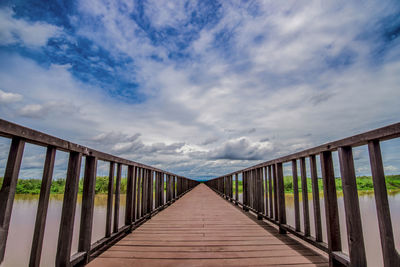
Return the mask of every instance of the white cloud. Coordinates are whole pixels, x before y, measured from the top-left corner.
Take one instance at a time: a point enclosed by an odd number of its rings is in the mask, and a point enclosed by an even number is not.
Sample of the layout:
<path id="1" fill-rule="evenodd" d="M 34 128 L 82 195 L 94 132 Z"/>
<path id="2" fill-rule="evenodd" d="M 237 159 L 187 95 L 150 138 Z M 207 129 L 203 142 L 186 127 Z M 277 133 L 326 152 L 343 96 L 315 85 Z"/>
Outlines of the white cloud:
<path id="1" fill-rule="evenodd" d="M 8 92 L 6 92 L 2 90 L 0 90 L 0 103 L 4 103 L 5 104 L 17 102 L 21 101 L 23 97 L 19 94 Z"/>
<path id="2" fill-rule="evenodd" d="M 3 45 L 19 44 L 31 47 L 38 47 L 46 45 L 49 38 L 56 36 L 61 34 L 62 30 L 58 27 L 53 25 L 42 22 L 38 22 L 32 23 L 26 21 L 22 19 L 17 19 L 13 17 L 13 11 L 10 9 L 0 9 L 0 44 Z"/>
<path id="3" fill-rule="evenodd" d="M 32 105 L 27 105 L 21 108 L 21 109 L 19 113 L 21 116 L 33 118 L 39 118 L 43 116 L 44 116 L 45 110 L 45 109 L 43 105 L 35 104 L 30 104 Z"/>
<path id="4" fill-rule="evenodd" d="M 398 121 L 400 92 L 400 64 L 398 60 L 398 46 L 381 55 L 377 64 L 370 62 L 376 43 L 360 37 L 367 25 L 372 27 L 381 13 L 390 14 L 378 3 L 358 4 L 351 2 L 311 2 L 304 5 L 296 1 L 282 3 L 274 1 L 260 1 L 257 8 L 258 16 L 248 11 L 252 4 L 245 3 L 238 6 L 227 1 L 222 3 L 222 19 L 213 26 L 203 28 L 196 39 L 185 50 L 194 58 L 177 62 L 168 58 L 168 48 L 155 45 L 131 17 L 135 7 L 130 1 L 80 1 L 78 11 L 88 20 L 81 24 L 78 18 L 72 18 L 72 23 L 76 23 L 78 34 L 93 41 L 96 47 L 101 47 L 113 54 L 121 53 L 132 58 L 135 64 L 126 70 L 127 75 L 134 75 L 140 84 L 139 90 L 147 96 L 146 102 L 133 104 L 121 103 L 105 94 L 101 89 L 76 81 L 69 71 L 69 67 L 54 65 L 47 69 L 20 57 L 8 56 L 9 67 L 2 70 L 0 76 L 3 90 L 25 97 L 14 104 L 25 118 L 5 116 L 23 124 L 27 122 L 40 130 L 52 129 L 53 134 L 111 153 L 191 176 L 217 175 L 313 146 Z M 162 3 L 157 0 L 157 5 L 147 5 L 145 12 L 156 30 L 166 26 L 183 30 L 191 8 L 179 3 Z M 356 54 L 348 66 L 329 67 L 327 61 L 348 50 Z M 223 30 L 227 31 L 229 39 L 227 46 L 218 47 L 215 36 Z M 39 114 L 43 120 L 27 120 L 26 115 Z M 160 61 L 148 60 L 153 55 L 160 57 Z M 90 24 L 91 19 L 97 22 L 96 27 Z"/>

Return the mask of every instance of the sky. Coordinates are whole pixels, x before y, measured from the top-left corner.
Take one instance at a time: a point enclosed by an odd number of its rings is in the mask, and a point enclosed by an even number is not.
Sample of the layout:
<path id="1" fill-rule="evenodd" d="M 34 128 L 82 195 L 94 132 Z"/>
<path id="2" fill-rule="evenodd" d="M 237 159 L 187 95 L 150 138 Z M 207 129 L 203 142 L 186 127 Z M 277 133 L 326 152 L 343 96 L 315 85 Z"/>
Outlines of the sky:
<path id="1" fill-rule="evenodd" d="M 0 117 L 7 120 L 89 147 L 196 179 L 207 179 L 281 156 L 400 121 L 400 2 L 396 0 L 368 1 L 349 0 L 345 1 L 169 1 L 159 0 L 137 1 L 96 0 L 76 1 L 4 1 L 0 2 Z M 27 145 L 20 174 L 22 178 L 39 178 L 44 159 L 44 149 Z M 383 147 L 386 173 L 400 173 L 400 159 L 393 154 L 400 149 L 400 142 L 392 141 Z M 4 172 L 8 152 L 9 140 L 2 138 L 0 142 L 0 173 Z M 362 160 L 356 169 L 360 175 L 368 172 L 366 149 L 359 149 L 355 155 Z M 66 155 L 59 152 L 56 167 L 56 174 L 61 176 L 66 167 Z"/>

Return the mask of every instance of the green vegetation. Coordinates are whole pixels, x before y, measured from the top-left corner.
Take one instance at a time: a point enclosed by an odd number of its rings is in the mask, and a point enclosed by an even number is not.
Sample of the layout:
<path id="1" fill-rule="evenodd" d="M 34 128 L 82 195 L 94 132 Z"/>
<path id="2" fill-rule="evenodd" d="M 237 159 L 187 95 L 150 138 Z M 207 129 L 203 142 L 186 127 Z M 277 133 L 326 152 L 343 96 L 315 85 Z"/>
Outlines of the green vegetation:
<path id="1" fill-rule="evenodd" d="M 41 179 L 19 179 L 17 185 L 16 190 L 16 194 L 39 194 L 41 186 Z M 96 183 L 95 190 L 96 194 L 106 194 L 108 190 L 108 177 L 96 177 Z M 52 181 L 51 190 L 51 194 L 60 194 L 64 193 L 65 183 L 65 179 L 56 179 Z M 126 193 L 127 182 L 127 178 L 121 178 L 121 193 Z M 83 179 L 81 179 L 79 183 L 79 193 L 82 193 L 83 189 Z M 3 178 L 0 178 L 0 187 L 3 183 Z M 114 183 L 115 186 L 115 180 Z"/>
<path id="2" fill-rule="evenodd" d="M 373 184 L 372 177 L 368 176 L 361 176 L 356 178 L 357 187 L 359 191 L 373 191 Z M 386 185 L 388 190 L 400 190 L 400 175 L 391 175 L 386 177 Z M 284 176 L 284 185 L 286 193 L 293 193 L 293 180 L 292 176 Z M 340 178 L 336 178 L 335 180 L 337 191 L 340 192 L 342 191 L 342 182 Z M 312 191 L 312 185 L 311 178 L 307 178 L 307 188 L 309 193 L 313 192 Z M 322 192 L 323 190 L 323 183 L 322 179 L 318 179 L 318 183 L 319 191 Z M 239 181 L 239 186 L 238 184 L 239 193 L 242 193 L 243 189 L 242 181 Z M 300 193 L 302 189 L 301 180 L 299 176 L 298 181 L 298 185 L 299 191 Z M 234 184 L 233 189 L 235 193 L 235 182 Z"/>
<path id="3" fill-rule="evenodd" d="M 41 185 L 41 179 L 19 179 L 17 184 L 16 191 L 17 194 L 39 194 Z M 357 184 L 358 191 L 373 191 L 373 186 L 372 177 L 365 176 L 361 176 L 356 178 Z M 391 175 L 386 177 L 386 185 L 388 190 L 400 190 L 400 175 Z M 96 194 L 106 194 L 108 186 L 108 177 L 97 177 L 95 190 Z M 65 179 L 56 179 L 52 181 L 51 190 L 51 194 L 62 194 L 64 191 L 65 183 Z M 293 180 L 291 176 L 285 176 L 284 179 L 285 192 L 289 193 L 293 192 Z M 127 178 L 121 178 L 121 192 L 122 194 L 126 193 L 127 182 Z M 342 184 L 340 178 L 336 178 L 336 187 L 338 192 L 342 192 Z M 308 192 L 312 192 L 311 179 L 307 177 L 307 186 Z M 323 192 L 323 188 L 322 179 L 318 179 L 319 192 Z M 79 193 L 82 193 L 83 185 L 83 179 L 81 179 L 79 183 Z M 243 189 L 242 181 L 239 181 L 239 192 L 242 193 Z M 301 181 L 299 176 L 299 191 L 300 193 L 302 189 Z M 3 178 L 0 178 L 0 187 L 3 182 Z M 235 193 L 235 182 L 233 182 L 233 189 Z M 166 185 L 164 182 L 164 189 Z"/>

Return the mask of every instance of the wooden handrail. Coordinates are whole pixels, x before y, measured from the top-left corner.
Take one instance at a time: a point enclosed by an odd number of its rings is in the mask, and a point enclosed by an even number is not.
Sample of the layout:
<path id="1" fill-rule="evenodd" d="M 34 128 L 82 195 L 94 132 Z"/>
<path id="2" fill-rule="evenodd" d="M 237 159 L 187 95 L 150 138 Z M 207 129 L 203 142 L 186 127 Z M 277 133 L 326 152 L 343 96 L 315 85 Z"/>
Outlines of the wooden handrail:
<path id="1" fill-rule="evenodd" d="M 391 125 L 312 148 L 268 161 L 209 180 L 205 183 L 217 193 L 243 207 L 244 211 L 254 211 L 259 219 L 265 219 L 279 226 L 279 233 L 289 232 L 328 253 L 330 266 L 367 266 L 360 211 L 352 151 L 354 147 L 368 145 L 374 189 L 384 266 L 389 267 L 400 266 L 400 256 L 395 247 L 383 166 L 379 142 L 400 137 L 400 122 Z M 345 255 L 342 250 L 340 234 L 338 205 L 337 201 L 335 179 L 332 156 L 332 151 L 338 151 L 341 178 L 343 185 L 343 192 L 349 251 L 349 255 Z M 292 168 L 292 175 L 294 187 L 294 202 L 295 227 L 287 225 L 282 164 L 290 161 Z M 319 155 L 323 184 L 326 221 L 327 243 L 322 241 L 322 232 L 317 173 L 316 155 Z M 310 218 L 308 200 L 306 158 L 309 158 L 312 187 L 315 231 L 315 236 L 310 235 Z M 298 160 L 300 164 L 300 176 L 302 185 L 304 230 L 300 232 L 300 220 L 297 164 Z M 226 193 L 226 188 L 232 187 L 232 180 L 224 178 L 236 176 L 235 199 L 231 195 Z M 238 198 L 238 175 L 242 176 L 243 190 L 243 199 L 241 203 Z M 264 203 L 263 183 L 265 183 L 265 207 L 259 203 Z"/>
<path id="2" fill-rule="evenodd" d="M 157 168 L 108 154 L 55 137 L 0 119 L 0 136 L 12 139 L 3 182 L 0 192 L 0 263 L 4 260 L 11 214 L 25 143 L 47 147 L 46 159 L 44 165 L 43 175 L 33 239 L 30 258 L 30 266 L 39 266 L 45 229 L 51 182 L 57 150 L 69 153 L 69 158 L 57 249 L 55 266 L 72 266 L 86 264 L 108 247 L 129 233 L 139 225 L 156 213 L 196 186 L 199 182 Z M 107 214 L 104 237 L 93 244 L 91 239 L 92 233 L 96 172 L 98 160 L 109 162 L 109 179 L 107 199 Z M 84 172 L 81 217 L 79 232 L 78 252 L 71 256 L 71 248 L 82 158 L 85 157 L 85 168 Z M 125 220 L 125 226 L 119 227 L 120 191 L 122 166 L 128 166 Z M 169 180 L 168 197 L 166 203 L 164 203 L 164 179 Z M 115 166 L 117 172 L 114 195 L 114 177 Z M 114 209 L 114 218 L 112 218 L 113 210 L 112 203 L 115 194 Z M 155 199 L 153 199 L 153 185 L 155 185 Z"/>

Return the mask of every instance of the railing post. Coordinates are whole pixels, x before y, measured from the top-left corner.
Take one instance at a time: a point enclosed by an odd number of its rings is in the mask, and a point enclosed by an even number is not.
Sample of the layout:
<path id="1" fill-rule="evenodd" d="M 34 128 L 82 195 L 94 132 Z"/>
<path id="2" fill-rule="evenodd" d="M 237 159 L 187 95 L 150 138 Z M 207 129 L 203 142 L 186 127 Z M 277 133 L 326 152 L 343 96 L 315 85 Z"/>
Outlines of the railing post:
<path id="1" fill-rule="evenodd" d="M 148 211 L 150 215 L 153 210 L 153 201 L 154 179 L 154 172 L 153 170 L 149 170 L 149 202 L 149 206 L 148 204 L 149 209 Z"/>
<path id="2" fill-rule="evenodd" d="M 139 219 L 141 218 L 141 206 L 142 200 L 141 202 L 142 197 L 141 193 L 142 185 L 142 168 L 138 167 L 137 174 L 137 197 L 136 195 L 137 200 L 136 207 L 136 218 Z"/>
<path id="3" fill-rule="evenodd" d="M 302 192 L 303 212 L 304 229 L 304 233 L 305 237 L 310 236 L 310 224 L 309 211 L 308 194 L 307 181 L 306 166 L 306 162 L 304 157 L 300 158 L 300 168 L 301 176 Z"/>
<path id="4" fill-rule="evenodd" d="M 270 165 L 268 166 L 268 170 L 269 188 L 269 203 L 270 211 L 269 216 L 272 220 L 274 213 L 274 211 L 273 206 L 274 208 L 273 201 L 273 196 L 272 179 L 272 166 Z"/>
<path id="5" fill-rule="evenodd" d="M 263 167 L 262 171 L 264 172 L 264 178 L 263 182 L 266 184 L 264 184 L 265 188 L 265 207 L 264 212 L 265 216 L 268 216 L 268 180 L 267 171 L 267 167 Z"/>
<path id="6" fill-rule="evenodd" d="M 118 162 L 117 167 L 116 183 L 115 192 L 114 211 L 114 217 L 113 232 L 116 233 L 118 232 L 119 228 L 119 215 L 120 197 L 120 187 L 121 181 L 122 165 L 119 163 Z"/>
<path id="7" fill-rule="evenodd" d="M 166 176 L 166 202 L 170 204 L 171 199 L 171 195 L 170 194 L 171 191 L 170 186 L 171 188 L 170 176 L 168 173 Z"/>
<path id="8" fill-rule="evenodd" d="M 135 222 L 136 218 L 136 200 L 137 182 L 138 177 L 137 174 L 137 166 L 134 166 L 132 167 L 133 171 L 132 175 L 133 177 L 133 189 L 132 196 L 133 194 L 132 201 L 132 214 L 131 223 Z"/>
<path id="9" fill-rule="evenodd" d="M 59 233 L 57 249 L 56 260 L 56 267 L 65 266 L 70 266 L 71 249 L 75 215 L 77 195 L 78 194 L 79 178 L 80 173 L 81 163 L 82 154 L 77 152 L 70 152 L 67 173 L 64 195 L 63 202 Z"/>
<path id="10" fill-rule="evenodd" d="M 294 202 L 295 222 L 295 229 L 296 231 L 300 231 L 300 218 L 299 201 L 298 182 L 297 164 L 297 160 L 295 159 L 293 160 L 292 161 L 292 170 L 293 186 L 294 198 Z"/>
<path id="11" fill-rule="evenodd" d="M 47 149 L 46 156 L 43 173 L 39 200 L 36 217 L 35 226 L 31 250 L 29 266 L 34 267 L 40 266 L 40 262 L 43 242 L 47 214 L 50 192 L 55 160 L 56 152 L 56 148 L 52 146 L 48 146 Z"/>
<path id="12" fill-rule="evenodd" d="M 133 199 L 133 166 L 129 165 L 128 167 L 127 178 L 126 201 L 125 220 L 125 225 L 130 225 L 132 221 L 132 215 L 134 202 Z"/>
<path id="13" fill-rule="evenodd" d="M 244 171 L 242 174 L 243 180 L 243 209 L 244 211 L 248 211 L 248 210 L 247 206 L 249 205 L 248 200 L 248 171 Z"/>
<path id="14" fill-rule="evenodd" d="M 142 204 L 141 209 L 142 217 L 144 217 L 146 215 L 147 211 L 147 187 L 148 185 L 147 180 L 148 180 L 147 175 L 148 170 L 143 168 L 142 186 L 142 202 L 141 200 Z"/>
<path id="15" fill-rule="evenodd" d="M 5 252 L 12 209 L 13 205 L 17 182 L 21 164 L 24 148 L 25 142 L 19 138 L 15 137 L 12 140 L 9 152 L 3 183 L 0 192 L 0 263 L 3 261 Z"/>
<path id="16" fill-rule="evenodd" d="M 160 184 L 159 173 L 157 170 L 155 173 L 155 208 L 157 209 L 160 205 Z"/>
<path id="17" fill-rule="evenodd" d="M 256 190 L 257 198 L 257 212 L 258 210 L 257 218 L 258 220 L 262 220 L 263 218 L 262 213 L 263 215 L 264 207 L 264 195 L 263 176 L 263 170 L 262 168 L 258 168 L 257 170 L 256 168 L 256 179 L 257 177 L 255 192 Z"/>
<path id="18" fill-rule="evenodd" d="M 344 266 L 341 263 L 334 259 L 332 253 L 337 251 L 342 252 L 339 218 L 337 199 L 336 188 L 332 155 L 331 151 L 325 151 L 320 154 L 321 170 L 323 181 L 323 185 L 324 191 L 326 220 L 327 232 L 328 246 L 329 262 L 330 267 L 340 267 Z"/>
<path id="19" fill-rule="evenodd" d="M 368 145 L 371 169 L 374 187 L 375 200 L 376 204 L 377 214 L 380 234 L 384 265 L 385 267 L 400 266 L 400 258 L 399 254 L 396 250 L 393 233 L 392 223 L 391 218 L 390 211 L 387 194 L 384 171 L 381 153 L 380 145 L 378 140 L 369 141 Z"/>
<path id="20" fill-rule="evenodd" d="M 278 215 L 278 192 L 277 177 L 276 168 L 276 164 L 273 164 L 272 166 L 273 182 L 274 200 L 274 220 L 277 221 L 279 220 Z"/>
<path id="21" fill-rule="evenodd" d="M 106 224 L 105 237 L 110 237 L 111 235 L 112 214 L 112 209 L 114 184 L 114 172 L 115 164 L 114 162 L 110 162 L 109 173 L 108 189 L 107 198 L 107 207 Z"/>
<path id="22" fill-rule="evenodd" d="M 161 190 L 160 197 L 160 204 L 163 205 L 164 205 L 164 183 L 165 185 L 164 180 L 164 173 L 160 173 L 160 185 L 161 189 L 159 190 Z"/>
<path id="23" fill-rule="evenodd" d="M 238 177 L 238 173 L 236 173 L 235 176 L 235 198 L 236 202 L 235 200 L 235 205 L 238 205 L 239 197 L 239 186 Z"/>
<path id="24" fill-rule="evenodd" d="M 352 266 L 367 266 L 362 227 L 361 219 L 358 196 L 352 151 L 351 147 L 346 146 L 338 149 L 339 154 L 340 168 L 342 180 L 342 185 L 343 191 L 345 212 L 349 250 L 350 264 Z"/>
<path id="25" fill-rule="evenodd" d="M 176 181 L 177 177 L 173 176 L 172 182 L 172 186 L 173 198 L 175 201 L 176 197 Z"/>
<path id="26" fill-rule="evenodd" d="M 90 259 L 90 249 L 92 232 L 93 218 L 94 205 L 95 189 L 96 181 L 97 159 L 91 156 L 86 156 L 85 165 L 84 179 L 82 200 L 81 217 L 79 236 L 78 252 L 86 252 L 85 263 L 87 263 Z"/>
<path id="27" fill-rule="evenodd" d="M 318 242 L 322 242 L 322 235 L 321 216 L 320 207 L 319 196 L 318 179 L 317 175 L 316 156 L 311 154 L 310 159 L 310 166 L 311 174 L 312 188 L 313 198 L 314 220 L 315 225 L 316 241 Z"/>
<path id="28" fill-rule="evenodd" d="M 276 170 L 278 189 L 278 200 L 279 206 L 278 204 L 279 210 L 279 233 L 282 234 L 286 234 L 286 230 L 281 227 L 286 224 L 286 218 L 285 197 L 285 193 L 283 175 L 283 168 L 282 163 L 277 163 L 276 166 Z"/>

